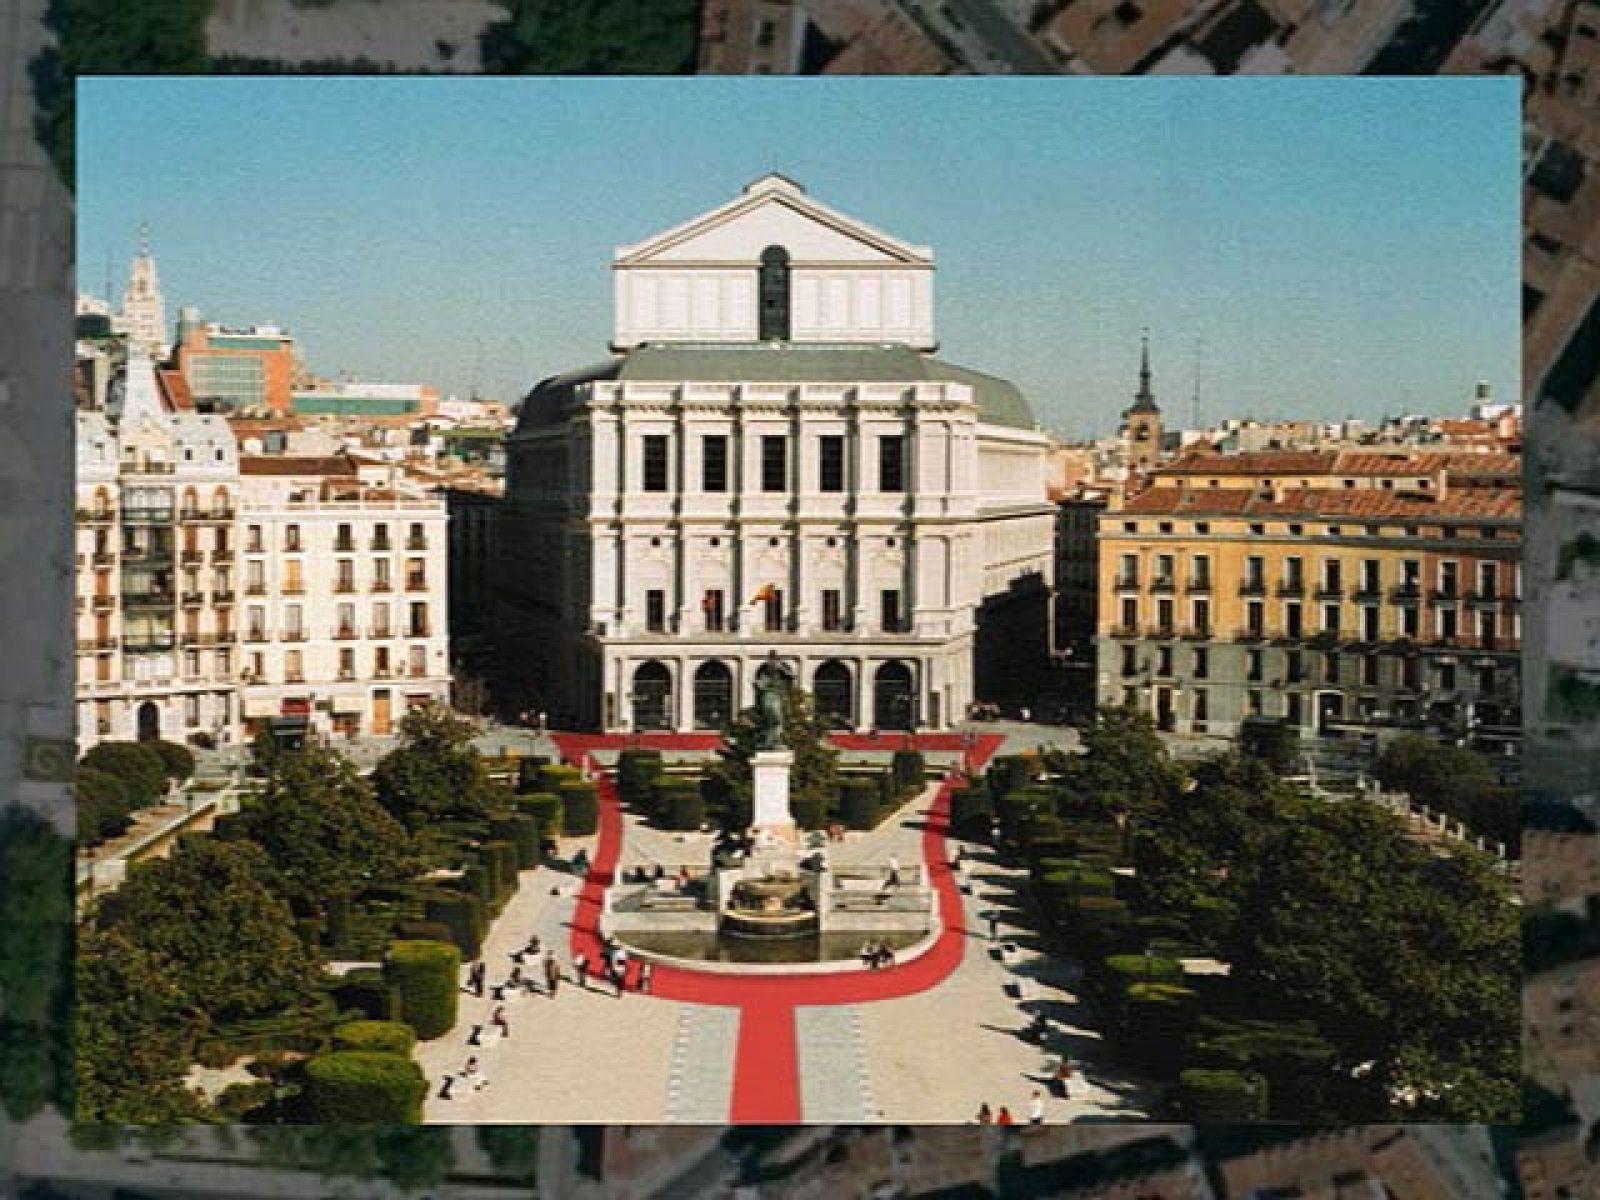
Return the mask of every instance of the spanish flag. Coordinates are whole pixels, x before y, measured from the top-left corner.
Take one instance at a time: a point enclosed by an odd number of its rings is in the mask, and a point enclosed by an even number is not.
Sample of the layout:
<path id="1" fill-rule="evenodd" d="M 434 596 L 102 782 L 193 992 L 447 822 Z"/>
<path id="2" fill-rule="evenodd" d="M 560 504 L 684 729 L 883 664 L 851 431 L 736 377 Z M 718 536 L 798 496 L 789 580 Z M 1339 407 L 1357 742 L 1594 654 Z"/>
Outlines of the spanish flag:
<path id="1" fill-rule="evenodd" d="M 769 583 L 761 586 L 752 598 L 751 603 L 754 604 L 768 602 L 776 598 L 777 592 L 775 586 Z"/>

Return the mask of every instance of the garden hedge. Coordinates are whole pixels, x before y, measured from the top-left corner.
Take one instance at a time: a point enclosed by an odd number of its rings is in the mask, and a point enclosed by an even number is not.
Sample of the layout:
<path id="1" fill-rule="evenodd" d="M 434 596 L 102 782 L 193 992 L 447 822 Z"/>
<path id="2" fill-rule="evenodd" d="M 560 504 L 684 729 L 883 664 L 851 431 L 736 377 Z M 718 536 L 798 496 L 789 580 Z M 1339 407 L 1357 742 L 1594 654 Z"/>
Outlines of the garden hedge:
<path id="1" fill-rule="evenodd" d="M 575 837 L 591 836 L 598 829 L 598 800 L 597 787 L 594 783 L 576 779 L 561 783 L 556 790 L 562 804 L 564 829 L 567 835 Z"/>
<path id="2" fill-rule="evenodd" d="M 496 892 L 496 909 L 500 908 L 516 891 L 519 885 L 518 855 L 516 845 L 507 841 L 491 840 L 481 845 L 480 852 L 485 862 L 490 865 Z"/>
<path id="3" fill-rule="evenodd" d="M 790 795 L 790 812 L 797 826 L 802 829 L 810 831 L 823 828 L 826 823 L 827 815 L 825 802 L 819 797 Z"/>
<path id="4" fill-rule="evenodd" d="M 926 781 L 926 762 L 921 752 L 913 749 L 901 749 L 894 752 L 891 759 L 890 772 L 897 794 L 904 795 L 909 792 L 920 791 Z"/>
<path id="5" fill-rule="evenodd" d="M 1264 1079 L 1257 1074 L 1227 1070 L 1187 1069 L 1179 1074 L 1177 1099 L 1180 1111 L 1185 1119 L 1194 1123 L 1247 1123 L 1264 1119 L 1267 1114 L 1267 1087 Z"/>
<path id="6" fill-rule="evenodd" d="M 443 923 L 425 920 L 402 920 L 395 924 L 395 934 L 400 940 L 413 941 L 453 942 L 453 932 L 449 926 Z"/>
<path id="7" fill-rule="evenodd" d="M 395 1019 L 399 1010 L 397 993 L 380 968 L 358 968 L 348 972 L 331 986 L 331 992 L 340 1011 L 360 1011 L 369 1020 L 388 1021 Z"/>
<path id="8" fill-rule="evenodd" d="M 1119 940 L 1130 920 L 1129 907 L 1126 901 L 1112 897 L 1089 895 L 1075 898 L 1070 922 L 1080 935 L 1095 939 L 1103 947 Z"/>
<path id="9" fill-rule="evenodd" d="M 178 743 L 162 740 L 139 743 L 150 748 L 159 760 L 166 778 L 175 782 L 187 779 L 193 776 L 195 768 L 195 758 L 193 752 L 187 747 Z"/>
<path id="10" fill-rule="evenodd" d="M 618 757 L 615 776 L 619 799 L 636 810 L 663 819 L 665 810 L 657 806 L 657 796 L 651 785 L 664 771 L 664 763 L 660 751 L 647 749 L 629 749 L 621 751 Z"/>
<path id="11" fill-rule="evenodd" d="M 549 765 L 549 757 L 541 755 L 529 755 L 521 758 L 518 763 L 516 791 L 520 794 L 537 791 L 540 768 Z"/>
<path id="12" fill-rule="evenodd" d="M 537 770 L 537 791 L 543 793 L 559 793 L 562 785 L 572 782 L 581 782 L 583 778 L 582 772 L 578 767 L 565 764 L 545 764 Z"/>
<path id="13" fill-rule="evenodd" d="M 853 830 L 871 830 L 877 825 L 880 808 L 879 783 L 872 777 L 847 775 L 839 777 L 839 818 L 846 828 Z"/>
<path id="14" fill-rule="evenodd" d="M 398 993 L 401 1019 L 413 1027 L 421 1040 L 431 1040 L 448 1032 L 455 1024 L 459 991 L 460 951 L 451 943 L 426 941 L 401 941 L 391 944 L 384 965 L 386 978 Z"/>
<path id="15" fill-rule="evenodd" d="M 398 1054 L 342 1051 L 311 1059 L 305 1066 L 305 1100 L 310 1121 L 323 1124 L 374 1124 L 399 1125 L 420 1123 L 427 1082 L 420 1065 Z"/>
<path id="16" fill-rule="evenodd" d="M 661 776 L 649 779 L 641 784 L 649 794 L 648 806 L 656 815 L 656 819 L 666 828 L 679 831 L 696 831 L 705 822 L 705 806 L 699 779 L 679 776 Z"/>
<path id="17" fill-rule="evenodd" d="M 987 778 L 991 794 L 997 798 L 1024 787 L 1037 777 L 1040 767 L 1038 757 L 1028 754 L 1016 754 L 996 756 L 987 773 Z"/>
<path id="18" fill-rule="evenodd" d="M 406 1023 L 394 1021 L 358 1020 L 336 1025 L 332 1031 L 332 1044 L 334 1052 L 348 1051 L 397 1054 L 409 1058 L 416 1044 L 415 1031 Z"/>
<path id="19" fill-rule="evenodd" d="M 517 797 L 517 806 L 519 810 L 533 818 L 539 831 L 541 837 L 554 837 L 561 833 L 563 817 L 562 802 L 558 795 L 548 792 L 538 792 Z"/>
<path id="20" fill-rule="evenodd" d="M 165 793 L 168 781 L 163 758 L 147 743 L 125 742 L 101 742 L 87 751 L 80 761 L 80 767 L 107 773 L 122 781 L 131 807 L 143 807 L 154 803 Z"/>
<path id="21" fill-rule="evenodd" d="M 487 914 L 495 910 L 495 897 L 491 884 L 491 877 L 489 868 L 481 862 L 469 862 L 462 869 L 461 884 L 466 892 L 477 899 Z"/>
<path id="22" fill-rule="evenodd" d="M 445 889 L 424 894 L 424 908 L 427 921 L 440 923 L 449 930 L 449 940 L 459 949 L 464 960 L 472 960 L 479 956 L 486 925 L 484 905 L 477 896 Z"/>

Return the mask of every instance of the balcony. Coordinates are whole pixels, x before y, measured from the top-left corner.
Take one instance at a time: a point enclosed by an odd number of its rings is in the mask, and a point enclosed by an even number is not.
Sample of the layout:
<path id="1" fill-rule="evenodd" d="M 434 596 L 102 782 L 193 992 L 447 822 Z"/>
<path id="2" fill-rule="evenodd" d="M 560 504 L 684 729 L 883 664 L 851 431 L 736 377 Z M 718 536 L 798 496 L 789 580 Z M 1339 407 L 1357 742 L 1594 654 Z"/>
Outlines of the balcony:
<path id="1" fill-rule="evenodd" d="M 388 579 L 374 579 L 369 587 L 371 591 L 377 593 L 387 593 L 393 590 L 392 581 Z"/>
<path id="2" fill-rule="evenodd" d="M 1335 601 L 1342 600 L 1345 591 L 1340 583 L 1330 583 L 1326 581 L 1318 586 L 1314 594 L 1314 599 L 1320 601 Z"/>
<path id="3" fill-rule="evenodd" d="M 122 523 L 126 525 L 147 524 L 172 524 L 175 518 L 175 510 L 167 506 L 130 506 L 122 509 Z"/>
<path id="4" fill-rule="evenodd" d="M 265 553 L 264 545 L 261 540 L 257 539 L 248 542 L 244 548 L 246 553 L 253 554 L 261 554 Z"/>
<path id="5" fill-rule="evenodd" d="M 425 624 L 413 624 L 408 630 L 406 636 L 413 638 L 426 638 L 432 636 L 430 626 Z"/>
<path id="6" fill-rule="evenodd" d="M 125 549 L 122 558 L 122 565 L 125 570 L 157 570 L 169 568 L 173 565 L 173 557 L 171 551 L 165 548 L 150 548 L 148 549 Z"/>
<path id="7" fill-rule="evenodd" d="M 1288 580 L 1280 583 L 1276 589 L 1276 595 L 1280 597 L 1300 597 L 1304 595 L 1305 589 L 1303 581 L 1299 580 Z"/>
<path id="8" fill-rule="evenodd" d="M 246 643 L 257 644 L 264 643 L 268 640 L 264 629 L 252 628 L 245 633 L 244 640 Z"/>
<path id="9" fill-rule="evenodd" d="M 1413 604 L 1419 602 L 1421 595 L 1421 589 L 1418 583 L 1401 583 L 1390 590 L 1390 598 L 1392 602 Z"/>
<path id="10" fill-rule="evenodd" d="M 123 593 L 122 600 L 124 608 L 130 610 L 173 607 L 176 602 L 175 592 L 167 591 L 149 591 L 151 592 Z"/>
<path id="11" fill-rule="evenodd" d="M 1150 636 L 1160 639 L 1171 639 L 1177 637 L 1177 631 L 1176 627 L 1170 624 L 1159 625 L 1151 632 Z"/>
<path id="12" fill-rule="evenodd" d="M 1210 640 L 1213 636 L 1213 630 L 1209 625 L 1185 627 L 1181 632 L 1181 638 L 1188 640 Z"/>
<path id="13" fill-rule="evenodd" d="M 136 457 L 125 460 L 119 465 L 120 473 L 130 475 L 172 475 L 175 471 L 175 464 L 167 461 L 160 461 L 146 458 L 142 460 Z"/>
<path id="14" fill-rule="evenodd" d="M 214 604 L 221 605 L 231 605 L 235 599 L 235 593 L 230 590 L 217 590 L 212 592 L 212 600 Z"/>
<path id="15" fill-rule="evenodd" d="M 378 553 L 386 553 L 391 551 L 393 547 L 391 541 L 387 538 L 379 538 L 375 537 L 371 542 L 369 548 L 371 552 Z"/>
<path id="16" fill-rule="evenodd" d="M 201 551 L 193 549 L 185 549 L 179 556 L 181 564 L 187 566 L 198 566 L 202 564 L 204 556 Z"/>
<path id="17" fill-rule="evenodd" d="M 427 582 L 425 577 L 408 577 L 406 584 L 406 590 L 409 592 L 422 592 L 426 591 L 428 587 Z"/>
<path id="18" fill-rule="evenodd" d="M 1177 588 L 1174 576 L 1167 575 L 1154 578 L 1150 584 L 1150 592 L 1155 593 L 1159 592 L 1172 594 Z"/>
<path id="19" fill-rule="evenodd" d="M 158 632 L 156 633 L 126 633 L 123 638 L 123 649 L 130 653 L 171 651 L 175 644 L 174 634 L 167 632 Z"/>
<path id="20" fill-rule="evenodd" d="M 341 579 L 336 581 L 333 591 L 337 594 L 353 594 L 357 589 L 353 579 Z"/>
<path id="21" fill-rule="evenodd" d="M 1357 585 L 1351 596 L 1352 601 L 1358 603 L 1377 603 L 1382 597 L 1382 590 L 1375 580 Z"/>
<path id="22" fill-rule="evenodd" d="M 373 628 L 369 636 L 373 639 L 389 639 L 395 635 L 389 626 L 379 626 Z"/>
<path id="23" fill-rule="evenodd" d="M 1454 586 L 1435 588 L 1429 594 L 1430 600 L 1435 603 L 1458 603 L 1463 599 L 1463 595 Z"/>
<path id="24" fill-rule="evenodd" d="M 304 642 L 308 640 L 308 633 L 303 629 L 284 630 L 280 635 L 280 640 L 287 642 Z"/>
<path id="25" fill-rule="evenodd" d="M 1135 638 L 1141 636 L 1141 631 L 1137 626 L 1119 625 L 1111 628 L 1109 632 L 1109 636 L 1120 639 Z"/>
<path id="26" fill-rule="evenodd" d="M 1264 580 L 1258 578 L 1252 579 L 1246 579 L 1239 584 L 1239 595 L 1244 596 L 1265 596 L 1267 588 Z"/>
<path id="27" fill-rule="evenodd" d="M 262 596 L 266 594 L 266 587 L 264 583 L 260 582 L 250 582 L 246 584 L 244 591 L 246 596 Z"/>
<path id="28" fill-rule="evenodd" d="M 356 673 L 353 669 L 341 668 L 337 674 L 337 680 L 344 682 L 354 681 L 356 677 Z"/>
<path id="29" fill-rule="evenodd" d="M 115 565 L 116 557 L 114 552 L 102 550 L 93 552 L 90 557 L 92 565 L 98 567 L 107 567 Z"/>
<path id="30" fill-rule="evenodd" d="M 97 638 L 78 639 L 77 644 L 78 653 L 107 652 L 114 650 L 118 643 L 118 639 L 114 637 L 95 637 Z"/>
<path id="31" fill-rule="evenodd" d="M 91 604 L 94 611 L 99 612 L 111 611 L 116 606 L 116 597 L 108 594 L 97 594 L 92 597 Z"/>
<path id="32" fill-rule="evenodd" d="M 205 593 L 201 591 L 186 591 L 181 594 L 180 601 L 181 605 L 186 608 L 192 608 L 201 606 L 204 602 L 205 598 Z"/>
<path id="33" fill-rule="evenodd" d="M 1130 590 L 1137 590 L 1140 586 L 1137 574 L 1124 574 L 1118 576 L 1115 581 L 1114 586 L 1117 590 L 1129 591 Z"/>
<path id="34" fill-rule="evenodd" d="M 1509 601 L 1511 597 L 1503 597 L 1494 591 L 1474 591 L 1466 595 L 1466 603 L 1473 608 L 1491 609 Z"/>
<path id="35" fill-rule="evenodd" d="M 115 510 L 107 508 L 79 508 L 75 510 L 76 523 L 92 525 L 104 525 L 113 523 L 116 518 Z"/>
<path id="36" fill-rule="evenodd" d="M 1251 642 L 1262 641 L 1267 637 L 1264 627 L 1248 626 L 1236 629 L 1235 634 L 1235 640 L 1242 642 Z"/>
<path id="37" fill-rule="evenodd" d="M 332 636 L 338 640 L 351 640 L 357 638 L 357 632 L 353 626 L 340 626 L 335 629 Z"/>
<path id="38" fill-rule="evenodd" d="M 418 536 L 407 537 L 405 544 L 406 551 L 426 551 L 428 547 L 428 543 L 426 537 Z"/>
<path id="39" fill-rule="evenodd" d="M 280 589 L 281 594 L 288 596 L 300 596 L 306 594 L 306 588 L 303 582 L 299 581 L 285 582 Z"/>
<path id="40" fill-rule="evenodd" d="M 350 538 L 341 538 L 336 540 L 333 548 L 336 553 L 355 553 L 355 542 Z"/>
<path id="41" fill-rule="evenodd" d="M 212 552 L 212 561 L 215 563 L 230 563 L 234 561 L 234 552 L 232 548 L 224 546 L 216 548 Z"/>
<path id="42" fill-rule="evenodd" d="M 284 678 L 286 683 L 300 684 L 305 682 L 304 672 L 296 671 L 291 672 L 286 672 Z"/>
<path id="43" fill-rule="evenodd" d="M 1187 584 L 1187 591 L 1192 594 L 1198 593 L 1209 594 L 1213 588 L 1210 576 L 1204 577 L 1192 577 Z"/>

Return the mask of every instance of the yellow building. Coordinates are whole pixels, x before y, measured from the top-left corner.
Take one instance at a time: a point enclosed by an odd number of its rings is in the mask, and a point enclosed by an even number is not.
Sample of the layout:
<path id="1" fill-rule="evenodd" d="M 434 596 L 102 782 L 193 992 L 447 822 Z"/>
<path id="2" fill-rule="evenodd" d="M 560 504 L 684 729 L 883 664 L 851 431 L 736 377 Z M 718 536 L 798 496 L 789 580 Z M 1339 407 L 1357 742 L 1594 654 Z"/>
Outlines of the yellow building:
<path id="1" fill-rule="evenodd" d="M 1154 471 L 1145 490 L 1112 505 L 1099 519 L 1098 572 L 1097 702 L 1104 705 L 1134 704 L 1172 731 L 1231 735 L 1248 716 L 1283 717 L 1306 734 L 1400 725 L 1486 739 L 1513 739 L 1519 722 L 1521 468 L 1510 455 L 1339 453 L 1189 456 Z"/>

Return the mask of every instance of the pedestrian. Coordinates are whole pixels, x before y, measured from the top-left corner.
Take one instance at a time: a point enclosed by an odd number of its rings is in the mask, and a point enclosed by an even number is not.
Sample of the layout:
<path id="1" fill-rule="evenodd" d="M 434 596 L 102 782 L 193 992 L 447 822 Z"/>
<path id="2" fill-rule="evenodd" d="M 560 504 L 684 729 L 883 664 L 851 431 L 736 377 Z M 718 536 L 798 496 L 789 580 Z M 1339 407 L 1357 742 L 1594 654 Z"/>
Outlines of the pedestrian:
<path id="1" fill-rule="evenodd" d="M 483 1029 L 483 1024 L 474 1024 L 471 1028 L 466 1044 L 470 1046 L 480 1046 Z"/>
<path id="2" fill-rule="evenodd" d="M 544 962 L 545 977 L 549 994 L 553 1000 L 555 996 L 561 979 L 561 970 L 553 954 L 545 955 Z"/>
<path id="3" fill-rule="evenodd" d="M 897 856 L 891 854 L 888 858 L 888 882 L 891 887 L 898 886 L 900 881 L 899 876 L 900 867 Z"/>
<path id="4" fill-rule="evenodd" d="M 997 910 L 991 909 L 988 914 L 988 939 L 990 943 L 996 942 L 998 938 L 998 925 L 999 915 Z"/>
<path id="5" fill-rule="evenodd" d="M 626 949 L 619 945 L 615 952 L 615 957 L 616 970 L 622 987 L 626 986 L 629 971 L 630 959 Z"/>
<path id="6" fill-rule="evenodd" d="M 577 983 L 583 990 L 588 991 L 587 979 L 589 967 L 589 962 L 586 954 L 580 953 L 574 958 L 574 969 Z"/>
<path id="7" fill-rule="evenodd" d="M 620 998 L 624 984 L 624 976 L 622 970 L 616 960 L 612 960 L 609 966 L 610 975 L 614 990 L 614 998 Z"/>
<path id="8" fill-rule="evenodd" d="M 1022 722 L 1027 723 L 1031 721 L 1031 710 L 1027 707 L 1023 707 L 1021 710 L 1021 718 Z"/>
<path id="9" fill-rule="evenodd" d="M 524 953 L 531 956 L 536 956 L 540 953 L 541 942 L 538 935 L 535 933 L 530 935 L 526 945 L 524 949 Z"/>
<path id="10" fill-rule="evenodd" d="M 1042 1092 L 1035 1088 L 1030 1102 L 1029 1119 L 1030 1125 L 1042 1125 L 1044 1118 L 1044 1105 Z"/>
<path id="11" fill-rule="evenodd" d="M 886 942 L 881 944 L 879 949 L 880 963 L 881 967 L 886 969 L 894 967 L 895 955 L 893 948 Z"/>
<path id="12" fill-rule="evenodd" d="M 480 959 L 475 961 L 469 974 L 469 981 L 476 998 L 483 998 L 486 984 L 486 963 Z"/>
<path id="13" fill-rule="evenodd" d="M 505 999 L 505 986 L 503 985 L 494 985 L 490 988 L 492 999 L 496 1002 L 503 1002 Z"/>
<path id="14" fill-rule="evenodd" d="M 1005 1105 L 1001 1107 L 995 1120 L 995 1124 L 1001 1126 L 1013 1126 L 1016 1122 Z"/>
<path id="15" fill-rule="evenodd" d="M 653 980 L 653 963 L 646 961 L 641 964 L 638 983 L 638 990 L 642 993 L 650 993 Z"/>
<path id="16" fill-rule="evenodd" d="M 455 1081 L 455 1077 L 450 1075 L 445 1075 L 442 1079 L 437 1098 L 446 1100 L 451 1098 L 451 1094 Z"/>
<path id="17" fill-rule="evenodd" d="M 871 940 L 863 941 L 859 954 L 863 966 L 870 968 L 874 967 L 875 963 L 875 948 Z"/>
<path id="18" fill-rule="evenodd" d="M 503 1005 L 497 1005 L 492 1014 L 490 1023 L 496 1027 L 501 1033 L 502 1037 L 509 1038 L 509 1024 Z"/>
<path id="19" fill-rule="evenodd" d="M 994 1123 L 994 1116 L 990 1107 L 987 1102 L 982 1102 L 977 1113 L 976 1120 L 980 1125 L 989 1125 Z"/>
<path id="20" fill-rule="evenodd" d="M 513 966 L 507 981 L 507 986 L 514 989 L 521 985 L 523 977 L 522 972 L 522 967 L 519 963 Z"/>
<path id="21" fill-rule="evenodd" d="M 466 1062 L 461 1072 L 461 1077 L 464 1084 L 469 1085 L 475 1090 L 481 1090 L 485 1085 L 485 1081 L 482 1076 L 477 1057 L 471 1055 Z"/>

